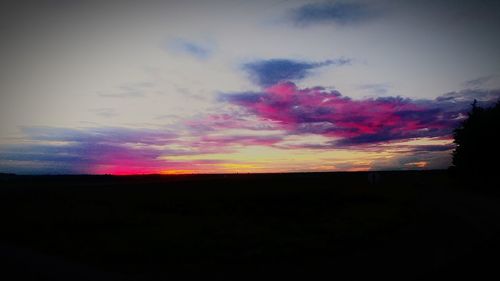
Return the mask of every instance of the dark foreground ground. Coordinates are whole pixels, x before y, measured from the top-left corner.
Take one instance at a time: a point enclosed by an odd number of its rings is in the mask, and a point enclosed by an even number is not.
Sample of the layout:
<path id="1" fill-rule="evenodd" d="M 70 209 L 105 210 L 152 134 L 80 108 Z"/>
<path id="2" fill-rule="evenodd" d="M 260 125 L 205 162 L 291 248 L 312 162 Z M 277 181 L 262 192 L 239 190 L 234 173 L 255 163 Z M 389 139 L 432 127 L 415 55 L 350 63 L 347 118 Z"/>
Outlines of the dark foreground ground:
<path id="1" fill-rule="evenodd" d="M 379 173 L 379 181 L 371 184 L 366 173 L 332 173 L 310 174 L 162 176 L 123 177 L 95 176 L 0 177 L 0 280 L 244 280 L 266 279 L 287 280 L 344 280 L 382 276 L 402 280 L 418 280 L 464 278 L 498 280 L 500 255 L 500 194 L 493 189 L 494 183 L 471 183 L 456 179 L 445 171 Z"/>

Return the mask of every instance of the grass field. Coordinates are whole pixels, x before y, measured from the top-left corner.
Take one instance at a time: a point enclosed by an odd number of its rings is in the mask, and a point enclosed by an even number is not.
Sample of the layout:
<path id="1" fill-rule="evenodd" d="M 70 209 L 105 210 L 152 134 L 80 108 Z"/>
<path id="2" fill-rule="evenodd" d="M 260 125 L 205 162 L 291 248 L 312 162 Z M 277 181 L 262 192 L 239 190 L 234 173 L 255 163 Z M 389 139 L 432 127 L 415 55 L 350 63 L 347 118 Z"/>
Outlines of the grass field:
<path id="1" fill-rule="evenodd" d="M 497 275 L 500 245 L 500 197 L 498 192 L 479 191 L 465 183 L 453 178 L 445 171 L 421 172 L 381 172 L 377 183 L 370 182 L 367 173 L 336 173 L 145 176 L 114 177 L 110 176 L 6 176 L 0 179 L 0 262 L 5 267 L 1 274 L 15 276 L 15 280 L 187 280 L 216 279 L 220 280 L 289 279 L 318 280 L 339 278 L 343 280 L 377 276 L 395 277 L 401 280 L 420 280 Z"/>

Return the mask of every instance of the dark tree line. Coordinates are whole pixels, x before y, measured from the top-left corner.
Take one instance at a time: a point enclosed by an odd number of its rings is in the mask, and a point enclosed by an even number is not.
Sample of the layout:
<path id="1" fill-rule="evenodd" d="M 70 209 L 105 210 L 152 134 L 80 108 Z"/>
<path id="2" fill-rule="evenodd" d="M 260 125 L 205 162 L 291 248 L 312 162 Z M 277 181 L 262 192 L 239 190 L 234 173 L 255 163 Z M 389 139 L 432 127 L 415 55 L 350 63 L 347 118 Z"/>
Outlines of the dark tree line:
<path id="1" fill-rule="evenodd" d="M 460 126 L 454 130 L 454 142 L 457 146 L 453 152 L 453 163 L 454 167 L 457 171 L 466 175 L 478 175 L 487 174 L 491 175 L 496 172 L 500 172 L 500 100 L 493 107 L 487 108 L 478 107 L 475 100 L 471 110 L 468 114 L 468 118 L 464 120 Z"/>

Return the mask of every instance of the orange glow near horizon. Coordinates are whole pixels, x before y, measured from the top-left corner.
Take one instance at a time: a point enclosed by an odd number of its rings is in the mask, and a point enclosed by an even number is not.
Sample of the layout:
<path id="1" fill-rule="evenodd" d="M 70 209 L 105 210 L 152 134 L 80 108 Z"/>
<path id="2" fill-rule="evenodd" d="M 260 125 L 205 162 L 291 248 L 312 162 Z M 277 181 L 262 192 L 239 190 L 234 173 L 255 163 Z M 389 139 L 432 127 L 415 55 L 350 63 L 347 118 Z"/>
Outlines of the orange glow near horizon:
<path id="1" fill-rule="evenodd" d="M 414 162 L 406 164 L 406 166 L 420 168 L 424 168 L 428 166 L 428 163 L 425 161 L 421 161 L 419 162 Z"/>
<path id="2" fill-rule="evenodd" d="M 186 170 L 177 169 L 174 169 L 170 170 L 165 170 L 160 172 L 160 174 L 165 175 L 174 175 L 191 174 L 195 174 L 200 173 L 200 171 L 192 170 L 184 169 Z"/>
<path id="3" fill-rule="evenodd" d="M 245 173 L 264 173 L 305 172 L 365 171 L 376 170 L 393 165 L 401 155 L 405 155 L 407 147 L 413 147 L 433 145 L 445 145 L 450 141 L 422 138 L 378 146 L 380 150 L 360 149 L 355 150 L 341 149 L 309 149 L 305 148 L 295 149 L 292 155 L 289 150 L 274 147 L 258 146 L 243 147 L 230 153 L 222 153 L 218 152 L 199 155 L 184 155 L 165 157 L 160 156 L 155 158 L 149 159 L 140 155 L 138 156 L 132 153 L 102 153 L 99 160 L 104 162 L 84 171 L 89 174 L 128 175 L 145 175 L 156 174 L 169 175 L 202 174 Z M 434 167 L 427 161 L 421 160 L 400 164 L 401 169 L 428 169 Z"/>

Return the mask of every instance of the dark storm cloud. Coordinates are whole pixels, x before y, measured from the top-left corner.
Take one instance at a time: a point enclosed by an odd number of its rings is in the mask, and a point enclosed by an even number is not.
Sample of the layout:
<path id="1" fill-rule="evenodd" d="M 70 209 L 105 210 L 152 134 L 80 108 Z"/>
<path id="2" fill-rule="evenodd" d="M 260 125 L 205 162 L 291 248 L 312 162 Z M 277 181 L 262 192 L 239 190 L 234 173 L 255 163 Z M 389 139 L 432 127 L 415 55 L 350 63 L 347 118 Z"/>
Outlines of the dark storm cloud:
<path id="1" fill-rule="evenodd" d="M 280 82 L 290 80 L 300 80 L 310 75 L 312 70 L 319 67 L 331 65 L 341 66 L 342 65 L 349 64 L 351 60 L 343 58 L 332 60 L 328 60 L 321 62 L 306 62 L 287 59 L 276 59 L 262 60 L 245 64 L 242 68 L 249 73 L 251 78 L 259 85 L 263 87 L 268 87 Z"/>

